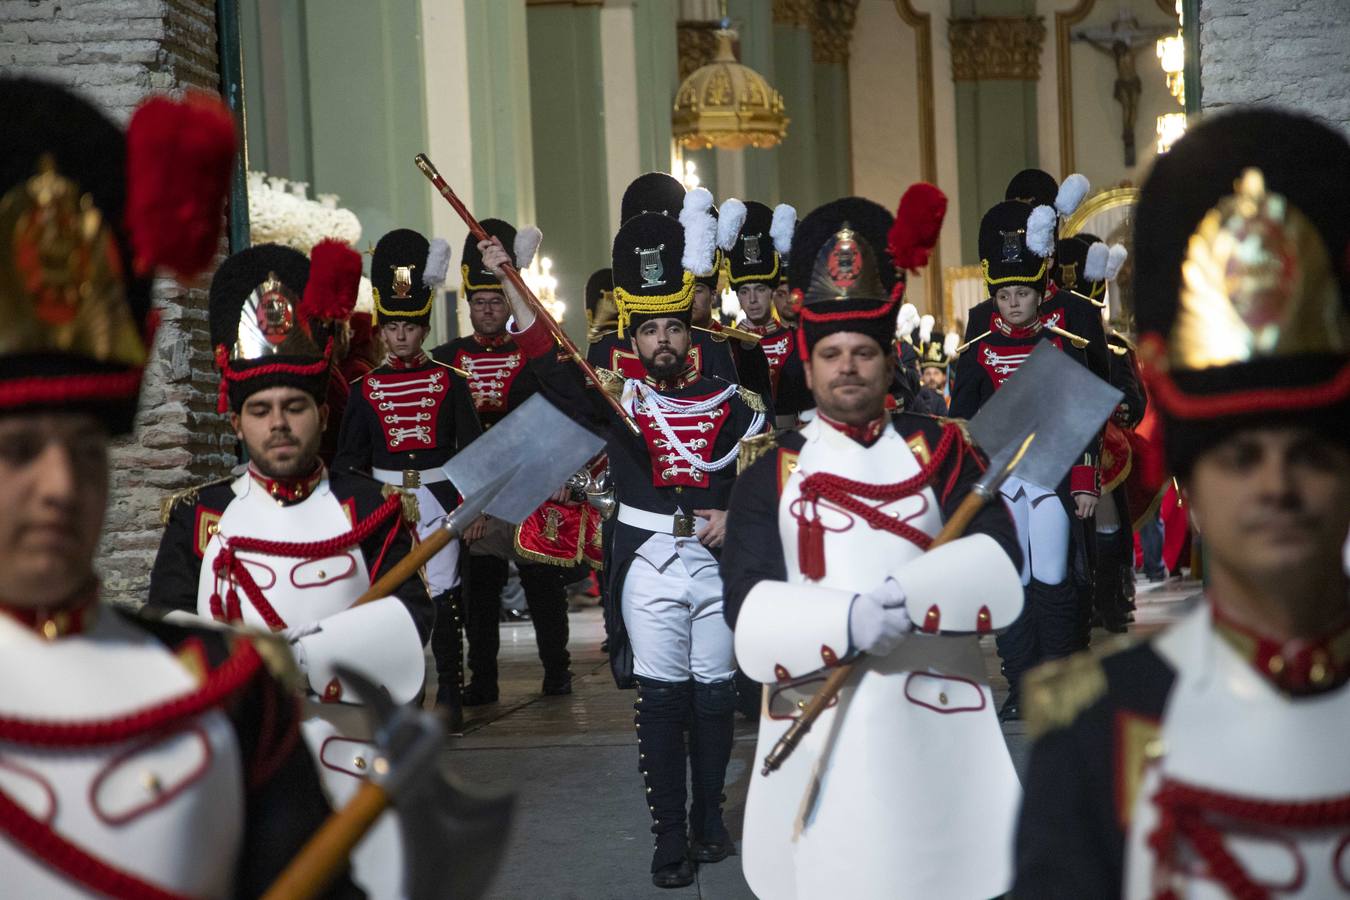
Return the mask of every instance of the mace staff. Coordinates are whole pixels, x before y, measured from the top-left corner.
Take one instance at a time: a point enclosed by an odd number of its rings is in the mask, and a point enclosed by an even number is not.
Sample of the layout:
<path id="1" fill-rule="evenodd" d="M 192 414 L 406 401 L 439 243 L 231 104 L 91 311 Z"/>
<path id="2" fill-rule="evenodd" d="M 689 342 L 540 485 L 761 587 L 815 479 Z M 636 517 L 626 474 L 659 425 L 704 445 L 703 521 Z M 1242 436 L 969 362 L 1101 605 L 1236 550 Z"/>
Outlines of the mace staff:
<path id="1" fill-rule="evenodd" d="M 604 389 L 597 373 L 563 330 L 542 305 L 513 264 L 507 263 L 502 266 L 504 276 L 526 300 L 538 319 L 544 323 L 557 343 L 564 349 L 586 377 L 587 381 L 601 395 L 612 410 L 634 435 L 640 437 L 641 433 L 636 423 L 615 397 Z M 489 240 L 490 236 L 458 197 L 424 153 L 418 153 L 414 160 L 415 164 L 462 219 L 475 239 L 481 241 Z"/>

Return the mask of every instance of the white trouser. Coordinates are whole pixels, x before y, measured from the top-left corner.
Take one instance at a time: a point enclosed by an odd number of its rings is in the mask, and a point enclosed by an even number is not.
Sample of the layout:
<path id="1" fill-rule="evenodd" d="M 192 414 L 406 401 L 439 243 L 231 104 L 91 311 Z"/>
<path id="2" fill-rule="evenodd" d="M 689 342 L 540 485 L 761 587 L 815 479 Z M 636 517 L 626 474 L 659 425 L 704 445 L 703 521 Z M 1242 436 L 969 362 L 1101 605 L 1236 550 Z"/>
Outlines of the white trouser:
<path id="1" fill-rule="evenodd" d="M 1048 585 L 1061 584 L 1067 576 L 1070 522 L 1058 495 L 1010 475 L 999 490 L 1014 520 L 1023 555 L 1022 581 L 1025 586 L 1032 578 Z"/>
<path id="2" fill-rule="evenodd" d="M 459 563 L 460 540 L 452 540 L 425 564 L 424 573 L 429 592 L 433 597 L 452 589 L 459 583 Z M 446 513 L 440 502 L 428 487 L 424 485 L 409 489 L 415 496 L 419 506 L 418 538 L 423 539 L 441 528 L 441 522 Z"/>
<path id="3" fill-rule="evenodd" d="M 732 632 L 723 618 L 723 590 L 718 561 L 696 538 L 677 538 L 667 534 L 653 534 L 637 551 L 623 584 L 622 611 L 633 650 L 635 673 L 640 676 L 668 682 L 696 681 L 706 683 L 730 680 L 735 673 Z"/>

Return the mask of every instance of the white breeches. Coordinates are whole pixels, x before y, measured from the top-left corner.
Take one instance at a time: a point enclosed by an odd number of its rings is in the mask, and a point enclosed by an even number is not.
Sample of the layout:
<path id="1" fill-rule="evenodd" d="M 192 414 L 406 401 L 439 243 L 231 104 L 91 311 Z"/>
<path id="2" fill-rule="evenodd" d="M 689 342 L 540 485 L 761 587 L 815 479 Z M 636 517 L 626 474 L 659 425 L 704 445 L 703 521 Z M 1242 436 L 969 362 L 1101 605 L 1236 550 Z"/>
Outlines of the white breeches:
<path id="1" fill-rule="evenodd" d="M 423 570 L 429 593 L 433 597 L 452 589 L 459 583 L 459 562 L 460 540 L 452 540 L 426 563 Z M 446 514 L 440 502 L 427 486 L 421 486 L 412 489 L 418 503 L 419 510 L 418 537 L 424 539 L 441 527 L 441 521 Z"/>
<path id="2" fill-rule="evenodd" d="M 718 561 L 696 538 L 679 538 L 655 533 L 638 549 L 623 583 L 622 612 L 633 650 L 635 674 L 671 683 L 692 679 L 704 683 L 729 680 L 734 674 L 733 635 L 723 616 L 722 583 Z"/>
<path id="3" fill-rule="evenodd" d="M 1024 586 L 1032 579 L 1051 585 L 1062 583 L 1067 576 L 1070 522 L 1058 495 L 1010 475 L 999 490 L 1014 520 L 1023 554 L 1022 579 Z"/>

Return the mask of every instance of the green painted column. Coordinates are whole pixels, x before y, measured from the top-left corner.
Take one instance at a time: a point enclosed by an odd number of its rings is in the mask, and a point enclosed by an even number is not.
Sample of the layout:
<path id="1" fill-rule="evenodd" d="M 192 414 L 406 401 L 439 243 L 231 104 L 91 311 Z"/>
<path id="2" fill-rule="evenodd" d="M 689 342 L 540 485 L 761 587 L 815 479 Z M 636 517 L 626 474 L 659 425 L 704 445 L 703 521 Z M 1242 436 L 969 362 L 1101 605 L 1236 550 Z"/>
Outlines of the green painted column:
<path id="1" fill-rule="evenodd" d="M 758 72 L 772 85 L 781 91 L 775 76 L 774 26 L 771 0 L 728 0 L 728 14 L 738 31 L 741 62 Z M 754 199 L 772 206 L 780 199 L 779 149 L 760 149 L 748 148 L 741 151 L 721 151 L 741 154 L 744 171 L 745 199 Z M 795 119 L 788 127 L 790 137 L 796 125 Z M 788 105 L 786 111 L 790 119 L 794 115 L 792 107 Z"/>
<path id="2" fill-rule="evenodd" d="M 545 234 L 541 253 L 552 259 L 559 293 L 570 305 L 565 325 L 573 341 L 584 342 L 584 285 L 591 271 L 607 264 L 610 257 L 609 208 L 604 132 L 604 94 L 600 32 L 600 7 L 558 4 L 532 6 L 527 9 L 531 123 L 533 131 L 536 222 Z"/>
<path id="3" fill-rule="evenodd" d="M 677 35 L 678 4 L 669 0 L 634 0 L 633 5 L 638 117 L 635 136 L 639 146 L 639 160 L 643 172 L 669 170 L 672 144 L 671 118 L 675 93 L 678 86 Z M 616 197 L 611 200 L 616 206 L 620 199 Z"/>
<path id="4" fill-rule="evenodd" d="M 245 104 L 248 168 L 297 181 L 312 182 L 311 137 L 307 125 L 309 114 L 307 46 L 301 5 L 275 0 L 245 0 L 238 5 Z"/>
<path id="5" fill-rule="evenodd" d="M 519 51 L 527 43 L 527 17 L 524 3 L 499 0 L 465 0 L 466 59 L 470 83 L 470 128 L 473 139 L 472 153 L 474 213 L 477 218 L 500 217 L 517 224 L 534 222 L 536 217 L 531 112 L 531 76 Z"/>
<path id="6" fill-rule="evenodd" d="M 1003 199 L 1007 182 L 1017 171 L 1039 165 L 1037 126 L 1036 82 L 1028 80 L 987 79 L 955 81 L 955 95 L 959 191 L 962 199 L 960 228 L 963 259 L 978 259 L 978 227 L 984 212 Z M 1018 17 L 1036 15 L 1035 0 L 952 0 L 952 18 L 971 18 L 989 16 Z"/>
<path id="7" fill-rule="evenodd" d="M 793 205 L 802 216 L 819 204 L 824 195 L 819 180 L 823 172 L 819 164 L 816 113 L 816 90 L 810 29 L 803 23 L 774 23 L 774 77 L 772 84 L 781 92 L 790 119 L 788 135 L 777 149 L 780 193 L 778 198 L 768 198 L 767 203 L 785 202 Z"/>
<path id="8" fill-rule="evenodd" d="M 852 194 L 851 130 L 847 62 L 822 62 L 813 64 L 814 106 L 814 125 L 817 163 L 816 191 L 820 202 Z M 804 215 L 812 207 L 808 207 L 799 214 Z"/>

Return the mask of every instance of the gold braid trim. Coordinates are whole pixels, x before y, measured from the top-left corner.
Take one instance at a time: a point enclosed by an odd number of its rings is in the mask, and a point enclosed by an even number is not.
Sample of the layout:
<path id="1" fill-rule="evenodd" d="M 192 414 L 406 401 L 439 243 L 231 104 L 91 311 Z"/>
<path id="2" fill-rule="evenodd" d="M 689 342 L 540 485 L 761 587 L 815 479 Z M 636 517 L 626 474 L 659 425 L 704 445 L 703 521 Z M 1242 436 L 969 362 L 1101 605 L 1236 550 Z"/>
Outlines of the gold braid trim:
<path id="1" fill-rule="evenodd" d="M 737 475 L 744 473 L 754 462 L 777 448 L 777 436 L 771 432 L 740 439 L 737 467 Z"/>
<path id="2" fill-rule="evenodd" d="M 1045 663 L 1026 673 L 1023 678 L 1023 703 L 1028 736 L 1034 740 L 1051 731 L 1067 727 L 1081 714 L 1106 694 L 1107 682 L 1101 659 L 1132 646 L 1137 641 L 1127 637 L 1118 637 L 1090 650 L 1079 652 L 1069 657 Z"/>
<path id="3" fill-rule="evenodd" d="M 735 287 L 741 284 L 753 281 L 775 281 L 779 278 L 780 268 L 780 258 L 777 252 L 774 250 L 774 265 L 772 271 L 767 274 L 749 274 L 737 277 L 730 275 L 730 268 L 728 264 L 728 281 L 730 286 Z"/>
<path id="4" fill-rule="evenodd" d="M 372 296 L 377 314 L 376 319 L 376 324 L 381 324 L 380 316 L 409 318 L 429 315 L 435 299 L 435 291 L 433 290 L 426 304 L 421 309 L 410 311 L 390 310 L 383 306 L 378 288 L 372 287 Z"/>
<path id="5" fill-rule="evenodd" d="M 690 271 L 683 271 L 681 287 L 673 293 L 661 295 L 639 295 L 630 293 L 617 285 L 613 291 L 618 307 L 618 336 L 622 338 L 633 314 L 656 315 L 663 313 L 682 313 L 690 308 L 695 276 Z"/>
<path id="6" fill-rule="evenodd" d="M 420 523 L 420 509 L 417 498 L 413 493 L 394 485 L 384 484 L 381 489 L 382 497 L 387 498 L 392 495 L 399 495 L 401 502 L 401 515 L 406 525 L 415 526 Z"/>
<path id="7" fill-rule="evenodd" d="M 762 397 L 756 392 L 743 386 L 738 386 L 738 393 L 743 402 L 754 412 L 763 414 L 767 414 L 767 408 Z"/>
<path id="8" fill-rule="evenodd" d="M 233 481 L 236 476 L 232 474 L 195 485 L 170 494 L 160 500 L 160 525 L 167 525 L 174 509 L 178 503 L 186 501 L 195 502 L 197 496 L 200 491 L 208 487 Z"/>
<path id="9" fill-rule="evenodd" d="M 1033 283 L 1040 280 L 1048 271 L 1050 264 L 1050 257 L 1044 257 L 1039 271 L 1034 276 L 1011 275 L 996 279 L 990 277 L 988 260 L 981 260 L 981 267 L 984 280 L 987 285 L 999 285 L 1009 283 Z"/>
<path id="10" fill-rule="evenodd" d="M 469 274 L 470 270 L 468 266 L 462 264 L 460 269 L 461 275 L 461 293 L 467 298 L 468 294 L 474 291 L 485 290 L 496 291 L 500 292 L 504 290 L 502 282 L 498 281 L 477 284 L 470 281 Z"/>
<path id="11" fill-rule="evenodd" d="M 620 373 L 611 369 L 600 367 L 594 367 L 601 388 L 616 400 L 621 399 L 626 380 Z"/>

